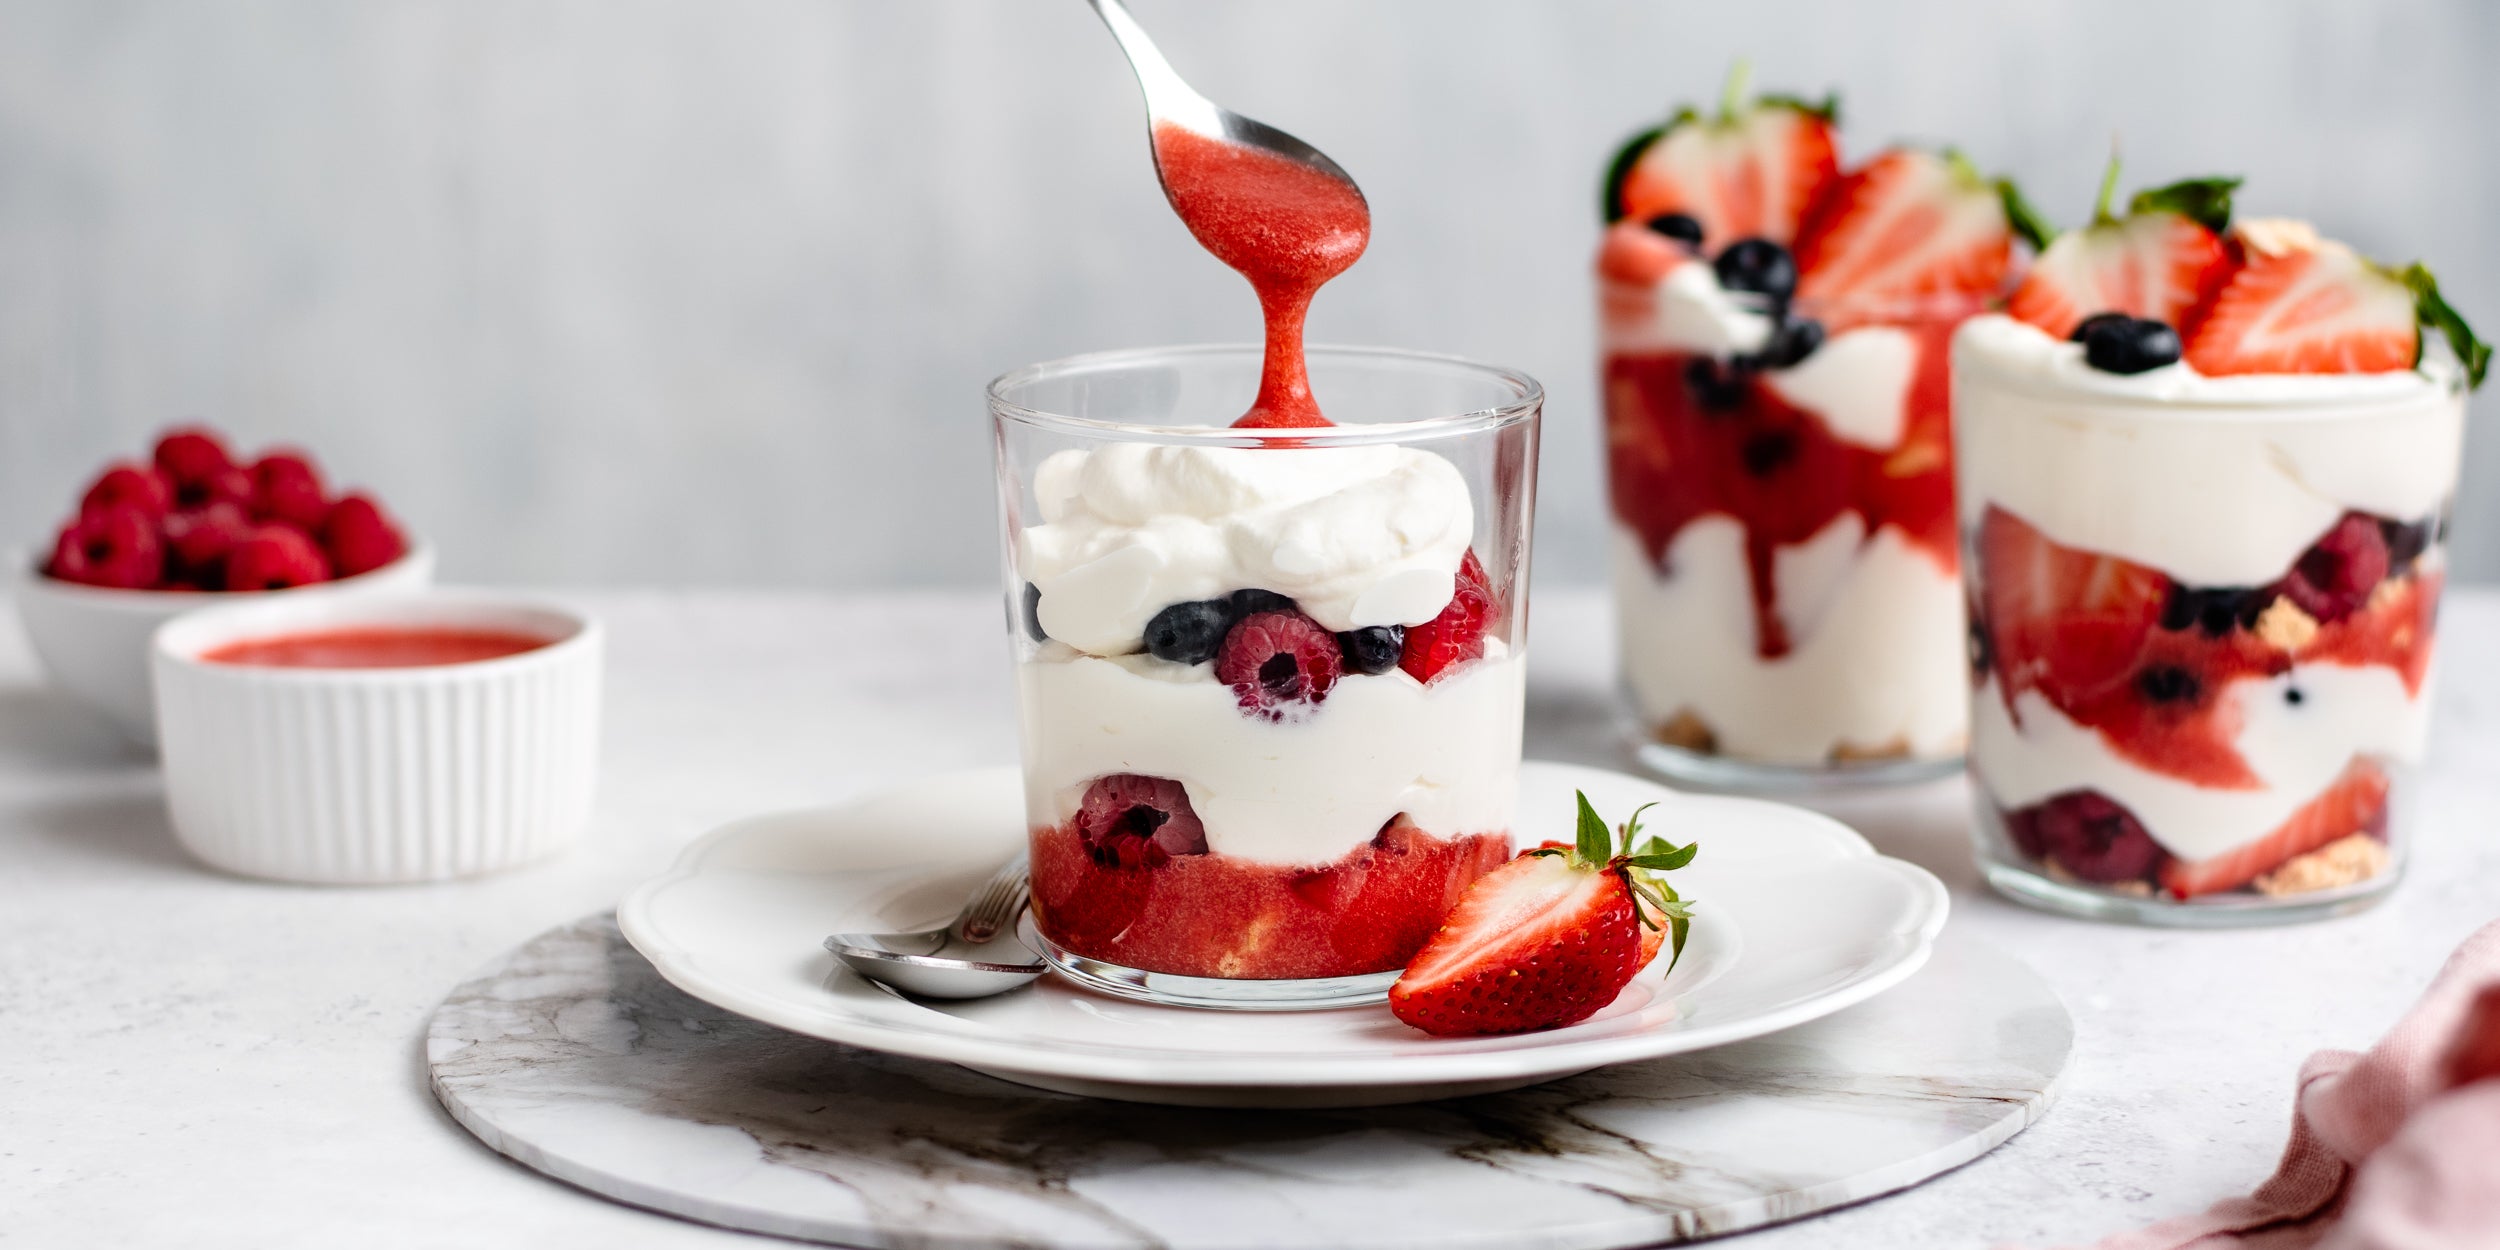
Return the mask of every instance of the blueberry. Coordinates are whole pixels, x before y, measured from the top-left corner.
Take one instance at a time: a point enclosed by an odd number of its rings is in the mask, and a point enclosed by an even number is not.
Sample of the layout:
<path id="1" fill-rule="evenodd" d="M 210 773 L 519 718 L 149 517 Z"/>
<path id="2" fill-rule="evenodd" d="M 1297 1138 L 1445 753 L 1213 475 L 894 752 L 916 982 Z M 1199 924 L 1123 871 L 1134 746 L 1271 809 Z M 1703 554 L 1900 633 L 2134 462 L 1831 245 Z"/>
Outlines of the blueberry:
<path id="1" fill-rule="evenodd" d="M 2380 524 L 2388 551 L 2391 570 L 2403 570 L 2415 562 L 2428 548 L 2432 540 L 2435 521 L 2427 519 L 2422 521 L 2410 523 L 2381 519 Z"/>
<path id="2" fill-rule="evenodd" d="M 2176 632 L 2198 627 L 2210 637 L 2222 637 L 2236 628 L 2251 628 L 2271 596 L 2252 589 L 2235 587 L 2201 588 L 2174 586 L 2169 598 L 2165 603 L 2160 623 L 2163 628 Z"/>
<path id="3" fill-rule="evenodd" d="M 1651 217 L 1644 223 L 1648 229 L 1668 238 L 1697 248 L 1703 241 L 1704 229 L 1697 219 L 1683 213 L 1669 213 Z"/>
<path id="4" fill-rule="evenodd" d="M 1746 470 L 1756 476 L 1768 476 L 1796 458 L 1799 450 L 1799 441 L 1793 432 L 1785 430 L 1765 430 L 1748 435 L 1739 447 L 1739 456 Z"/>
<path id="5" fill-rule="evenodd" d="M 1352 672 L 1377 675 L 1398 666 L 1402 653 L 1405 631 L 1400 626 L 1375 626 L 1338 633 L 1337 638 L 1347 669 Z"/>
<path id="6" fill-rule="evenodd" d="M 1791 318 L 1782 322 L 1765 345 L 1758 359 L 1760 367 L 1773 369 L 1790 367 L 1802 361 L 1822 345 L 1826 332 L 1820 322 L 1810 318 Z"/>
<path id="7" fill-rule="evenodd" d="M 1974 686 L 1984 681 L 1993 665 L 1993 644 L 1984 622 L 1974 614 L 1968 620 L 1967 643 L 1967 656 Z"/>
<path id="8" fill-rule="evenodd" d="M 1041 599 L 1041 591 L 1035 583 L 1027 582 L 1024 587 L 1022 598 L 1022 623 L 1026 632 L 1035 643 L 1049 642 L 1049 637 L 1038 620 L 1038 606 Z"/>
<path id="9" fill-rule="evenodd" d="M 1260 612 L 1285 611 L 1294 610 L 1294 600 L 1275 592 L 1261 589 L 1245 589 L 1236 592 L 1230 596 L 1230 612 L 1235 620 Z"/>
<path id="10" fill-rule="evenodd" d="M 1146 651 L 1160 659 L 1186 665 L 1206 663 L 1214 658 L 1232 619 L 1229 601 L 1215 600 L 1181 602 L 1167 606 L 1150 619 L 1144 631 Z"/>
<path id="11" fill-rule="evenodd" d="M 1685 383 L 1698 403 L 1705 412 L 1728 412 L 1740 407 L 1744 397 L 1744 370 L 1734 367 L 1723 369 L 1717 361 L 1708 356 L 1692 358 L 1685 366 Z"/>
<path id="12" fill-rule="evenodd" d="M 2082 330 L 2086 363 L 2098 370 L 2122 375 L 2137 374 L 2178 362 L 2183 351 L 2178 335 L 2170 326 L 2158 321 L 2136 318 L 2110 318 L 2097 316 L 2088 331 Z"/>
<path id="13" fill-rule="evenodd" d="M 1721 285 L 1728 290 L 1760 293 L 1777 303 L 1785 303 L 1793 294 L 1798 276 L 1794 260 L 1787 249 L 1767 239 L 1745 238 L 1730 244 L 1712 263 Z"/>
<path id="14" fill-rule="evenodd" d="M 2184 668 L 2171 665 L 2156 665 L 2145 669 L 2138 675 L 2137 686 L 2144 697 L 2154 703 L 2188 702 L 2195 701 L 2202 687 L 2196 677 Z"/>
<path id="15" fill-rule="evenodd" d="M 2127 313 L 2113 311 L 2102 311 L 2083 318 L 2070 333 L 2068 341 L 2078 343 L 2087 342 L 2091 333 L 2099 326 L 2121 324 L 2133 320 Z"/>

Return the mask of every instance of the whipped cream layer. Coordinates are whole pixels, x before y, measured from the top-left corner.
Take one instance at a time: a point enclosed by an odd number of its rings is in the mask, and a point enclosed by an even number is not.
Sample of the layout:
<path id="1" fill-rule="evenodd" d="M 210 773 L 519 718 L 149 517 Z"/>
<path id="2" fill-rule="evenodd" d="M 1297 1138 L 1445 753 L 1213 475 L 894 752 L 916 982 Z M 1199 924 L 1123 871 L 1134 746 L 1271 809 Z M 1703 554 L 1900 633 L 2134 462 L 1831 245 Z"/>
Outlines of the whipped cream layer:
<path id="1" fill-rule="evenodd" d="M 2420 370 L 2378 374 L 2202 376 L 2181 363 L 2135 375 L 2110 374 L 2085 364 L 2081 348 L 2000 314 L 1965 322 L 1952 343 L 1958 506 L 1966 527 L 1992 504 L 2007 508 L 2063 546 L 2123 557 L 2192 586 L 2259 586 L 2277 578 L 2347 510 L 2414 521 L 2438 512 L 2454 491 L 2462 449 L 2465 395 L 2453 366 L 2431 360 Z"/>
<path id="2" fill-rule="evenodd" d="M 2098 732 L 2071 720 L 2035 691 L 2017 696 L 2018 725 L 1993 677 L 1974 695 L 1972 768 L 1979 782 L 1999 807 L 2014 811 L 2068 791 L 2092 789 L 2129 809 L 2153 839 L 2178 858 L 2205 861 L 2268 835 L 2335 781 L 2356 756 L 2414 765 L 2422 759 L 2429 720 L 2426 680 L 2421 696 L 2409 694 L 2401 676 L 2390 667 L 2317 664 L 2296 666 L 2280 676 L 2237 680 L 2223 695 L 2242 724 L 2232 743 L 2263 783 L 2259 789 L 2214 789 L 2146 770 L 2114 752 Z"/>
<path id="3" fill-rule="evenodd" d="M 1310 714 L 1279 723 L 1241 713 L 1232 688 L 1215 680 L 1206 665 L 1180 666 L 1142 655 L 1103 658 L 1055 645 L 1017 666 L 1029 817 L 1038 824 L 1058 825 L 1074 817 L 1089 783 L 1103 775 L 1135 772 L 1183 783 L 1215 853 L 1286 865 L 1331 862 L 1372 838 L 1400 812 L 1434 836 L 1506 832 L 1511 826 L 1523 725 L 1525 662 L 1488 637 L 1486 655 L 1425 686 L 1403 672 L 1343 676 Z"/>
<path id="4" fill-rule="evenodd" d="M 1722 357 L 1760 352 L 1769 341 L 1776 324 L 1760 307 L 1759 297 L 1732 293 L 1723 288 L 1710 264 L 1696 259 L 1673 264 L 1652 286 L 1612 281 L 1602 328 L 1603 348 L 1610 352 L 1684 352 Z"/>
<path id="5" fill-rule="evenodd" d="M 1453 463 L 1427 450 L 1397 446 L 1243 448 L 1114 443 L 1092 451 L 1062 450 L 1038 465 L 1033 484 L 1042 520 L 1019 535 L 1019 567 L 1040 592 L 1038 619 L 1051 638 L 1096 656 L 1138 652 L 1146 622 L 1168 605 L 1254 588 L 1278 592 L 1331 631 L 1429 622 L 1449 603 L 1475 524 L 1467 483 Z"/>
<path id="6" fill-rule="evenodd" d="M 1793 650 L 1774 660 L 1759 657 L 1741 526 L 1734 519 L 1715 515 L 1694 521 L 1678 532 L 1661 567 L 1650 564 L 1639 536 L 1626 526 L 1614 526 L 1614 575 L 1623 671 L 1639 712 L 1653 726 L 1688 710 L 1708 725 L 1722 754 L 1771 763 L 1820 766 L 1840 750 L 1948 757 L 1963 747 L 1968 703 L 1962 594 L 1958 580 L 1888 525 L 1868 538 L 1856 513 L 1845 513 L 1811 539 L 1779 550 L 1773 576 Z"/>

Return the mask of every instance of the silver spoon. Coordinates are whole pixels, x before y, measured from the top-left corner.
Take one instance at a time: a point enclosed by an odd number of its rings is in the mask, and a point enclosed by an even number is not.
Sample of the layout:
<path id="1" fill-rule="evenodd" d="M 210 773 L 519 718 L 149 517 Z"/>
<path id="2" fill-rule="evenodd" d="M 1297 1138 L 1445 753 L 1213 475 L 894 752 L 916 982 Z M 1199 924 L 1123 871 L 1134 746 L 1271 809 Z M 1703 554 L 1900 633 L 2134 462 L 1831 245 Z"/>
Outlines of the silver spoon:
<path id="1" fill-rule="evenodd" d="M 1029 901 L 1030 879 L 1027 857 L 1019 854 L 980 888 L 952 923 L 932 929 L 889 933 L 840 933 L 825 938 L 823 946 L 864 977 L 923 998 L 964 999 L 988 996 L 1021 987 L 1044 973 L 1048 966 L 1016 936 L 1016 922 Z"/>
<path id="2" fill-rule="evenodd" d="M 1190 87 L 1177 73 L 1120 0 L 1088 0 L 1121 47 L 1141 86 L 1151 125 L 1167 122 L 1201 135 L 1271 152 L 1312 168 L 1341 181 L 1359 197 L 1361 193 L 1350 176 L 1331 159 L 1307 143 L 1279 129 L 1215 105 Z"/>

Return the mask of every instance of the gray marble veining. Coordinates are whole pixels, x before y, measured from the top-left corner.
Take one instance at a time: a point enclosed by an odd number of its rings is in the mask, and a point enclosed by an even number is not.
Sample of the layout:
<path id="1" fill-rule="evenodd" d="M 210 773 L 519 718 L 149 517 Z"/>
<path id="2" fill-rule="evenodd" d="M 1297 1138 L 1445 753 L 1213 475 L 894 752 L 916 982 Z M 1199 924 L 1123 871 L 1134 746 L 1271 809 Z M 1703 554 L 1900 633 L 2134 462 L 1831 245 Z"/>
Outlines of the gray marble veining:
<path id="1" fill-rule="evenodd" d="M 1406 1107 L 1310 1111 L 1200 1110 L 1110 1102 L 1043 1092 L 954 1068 L 805 1039 L 726 1013 L 668 987 L 602 916 L 544 933 L 450 995 L 434 1018 L 426 1047 L 436 1093 L 456 1118 L 494 1148 L 548 1174 L 623 1201 L 731 1227 L 871 1247 L 1634 1246 L 1750 1228 L 1898 1189 L 1980 1155 L 2038 1117 L 2073 1046 L 2072 1023 L 2052 992 L 2017 962 L 1948 937 L 1927 970 L 1879 999 L 1794 1031 L 1698 1054 L 1607 1069 L 1510 1093 Z"/>

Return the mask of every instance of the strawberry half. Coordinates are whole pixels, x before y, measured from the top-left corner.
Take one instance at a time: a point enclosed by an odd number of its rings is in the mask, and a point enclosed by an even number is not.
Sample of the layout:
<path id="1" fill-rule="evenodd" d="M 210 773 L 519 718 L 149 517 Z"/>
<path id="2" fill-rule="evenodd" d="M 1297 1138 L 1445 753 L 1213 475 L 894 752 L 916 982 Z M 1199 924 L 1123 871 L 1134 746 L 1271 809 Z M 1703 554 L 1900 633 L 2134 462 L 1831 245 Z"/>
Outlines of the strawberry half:
<path id="1" fill-rule="evenodd" d="M 1694 217 L 1703 227 L 1702 251 L 1714 252 L 1741 238 L 1757 237 L 1788 245 L 1811 204 L 1836 174 L 1836 98 L 1814 103 L 1783 95 L 1746 99 L 1746 73 L 1741 63 L 1732 74 L 1719 114 L 1709 118 L 1687 107 L 1667 124 L 1636 136 L 1619 151 L 1608 174 L 1604 207 L 1608 222 L 1677 213 Z"/>
<path id="2" fill-rule="evenodd" d="M 1503 1034 L 1559 1027 L 1585 1019 L 1612 1002 L 1669 939 L 1679 957 L 1689 930 L 1690 907 L 1659 875 L 1690 863 L 1698 846 L 1675 847 L 1656 837 L 1639 840 L 1641 811 L 1612 832 L 1580 794 L 1576 843 L 1568 848 L 1550 844 L 1524 852 L 1471 885 L 1389 992 L 1390 1009 L 1404 1023 L 1440 1037 Z"/>
<path id="3" fill-rule="evenodd" d="M 2401 276 L 2378 267 L 2340 243 L 2321 241 L 2267 253 L 2251 248 L 2245 264 L 2215 298 L 2212 309 L 2185 338 L 2185 359 L 2197 372 L 2211 376 L 2239 374 L 2376 373 L 2411 369 L 2420 358 L 2421 333 L 2416 294 Z"/>
<path id="4" fill-rule="evenodd" d="M 2001 289 L 2009 273 L 2016 230 L 2008 205 L 2008 183 L 1984 179 L 1958 154 L 1894 148 L 1831 184 L 1813 206 L 1800 227 L 1794 251 L 1800 274 L 1796 295 L 1800 300 L 1895 299 L 1937 294 L 1991 294 Z"/>
<path id="5" fill-rule="evenodd" d="M 2060 547 L 2016 514 L 1991 506 L 1982 518 L 1977 544 L 1981 617 L 2007 702 L 2022 689 L 2037 689 L 2062 709 L 2073 707 L 2130 676 L 2159 621 L 2171 586 L 2161 572 L 2114 557 Z"/>
<path id="6" fill-rule="evenodd" d="M 2124 219 L 2109 212 L 2119 167 L 2114 156 L 2105 175 L 2091 225 L 2056 235 L 2008 300 L 2007 313 L 2060 339 L 2068 338 L 2082 319 L 2105 311 L 2163 322 L 2184 335 L 2231 277 L 2234 264 L 2220 232 L 2227 227 L 2237 178 L 2194 179 L 2142 191 L 2131 199 Z"/>

